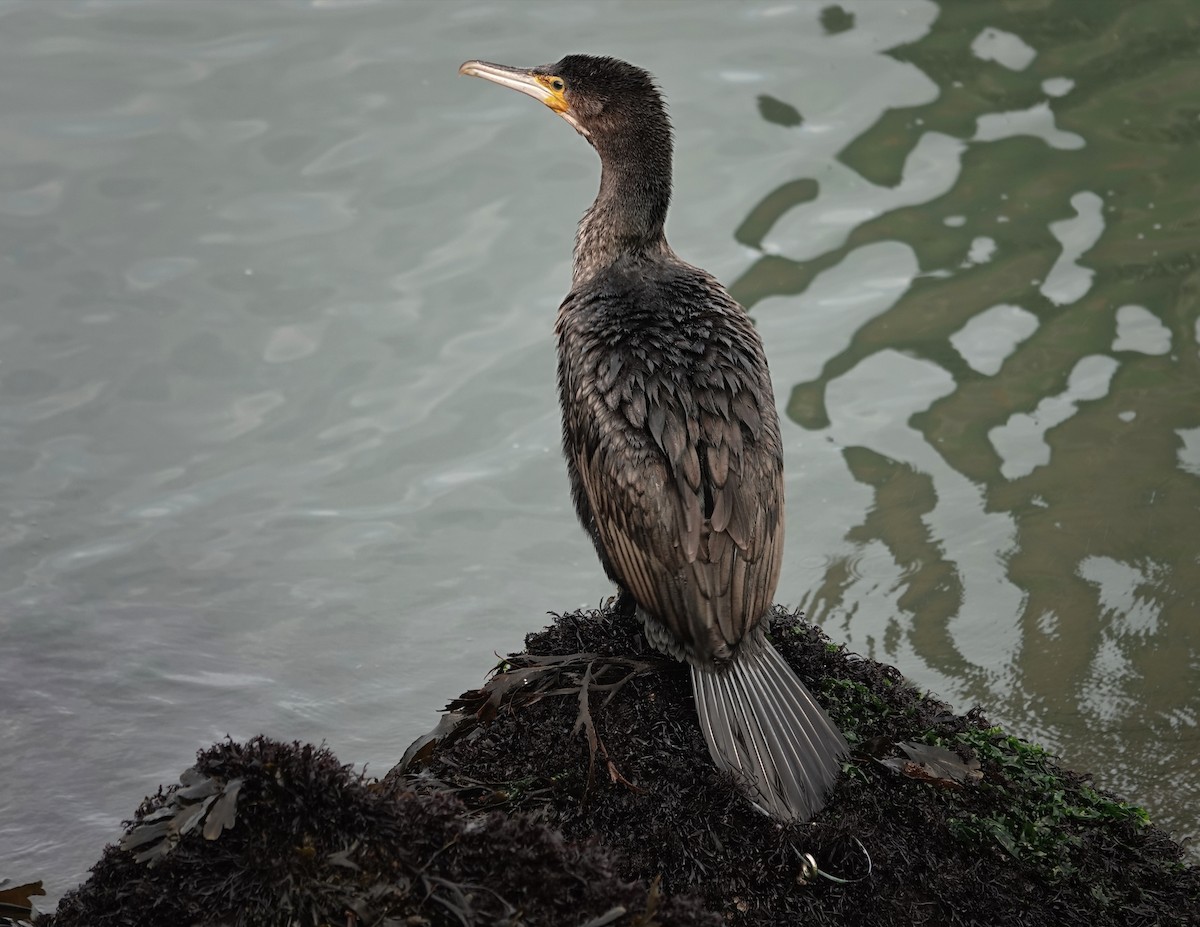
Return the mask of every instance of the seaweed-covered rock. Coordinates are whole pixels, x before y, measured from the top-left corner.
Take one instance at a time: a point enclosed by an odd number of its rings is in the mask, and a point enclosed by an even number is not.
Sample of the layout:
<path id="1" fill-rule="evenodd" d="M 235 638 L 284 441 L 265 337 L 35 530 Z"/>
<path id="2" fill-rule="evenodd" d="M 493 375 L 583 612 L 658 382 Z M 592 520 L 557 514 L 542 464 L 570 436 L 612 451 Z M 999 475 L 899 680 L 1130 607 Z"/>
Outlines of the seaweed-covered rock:
<path id="1" fill-rule="evenodd" d="M 909 686 L 895 669 L 849 654 L 792 614 L 774 613 L 770 632 L 776 646 L 844 730 L 855 752 L 825 807 L 811 823 L 782 825 L 755 811 L 729 778 L 714 769 L 697 723 L 686 669 L 648 649 L 636 619 L 608 610 L 567 614 L 527 640 L 527 652 L 505 659 L 487 684 L 454 700 L 436 730 L 418 740 L 382 782 L 358 776 L 322 748 L 268 740 L 219 744 L 201 753 L 180 783 L 143 802 L 120 845 L 107 848 L 88 882 L 64 898 L 50 925 L 254 924 L 605 925 L 1031 925 L 1200 925 L 1200 870 L 1184 865 L 1179 845 L 1148 823 L 1145 812 L 1100 790 L 1086 777 L 1061 769 L 1047 753 L 991 725 L 977 710 L 961 715 Z"/>
<path id="2" fill-rule="evenodd" d="M 536 811 L 570 840 L 593 836 L 618 854 L 621 876 L 637 881 L 659 876 L 667 893 L 697 893 L 732 925 L 872 925 L 959 924 L 1082 925 L 1200 924 L 1200 870 L 1183 866 L 1181 847 L 1148 823 L 1145 812 L 1098 789 L 1088 778 L 1061 769 L 1047 753 L 993 726 L 977 711 L 957 716 L 943 703 L 910 687 L 896 669 L 850 654 L 794 615 L 776 611 L 770 633 L 776 646 L 844 730 L 855 752 L 824 810 L 809 824 L 784 826 L 755 811 L 730 780 L 713 767 L 696 721 L 685 669 L 650 652 L 634 619 L 605 610 L 560 616 L 552 627 L 527 639 L 527 654 L 509 658 L 488 686 L 455 702 L 436 736 L 422 742 L 388 777 L 433 792 L 456 791 L 471 807 Z"/>
<path id="3" fill-rule="evenodd" d="M 416 794 L 398 785 L 386 786 L 353 773 L 324 748 L 257 738 L 245 744 L 226 742 L 203 751 L 182 782 L 144 801 L 120 846 L 109 846 L 84 886 L 68 894 L 45 924 L 125 927 L 206 924 L 267 925 L 581 925 L 712 925 L 720 922 L 687 897 L 662 898 L 656 884 L 636 885 L 618 879 L 604 849 L 591 842 L 569 843 L 557 832 L 520 814 L 467 815 L 461 802 L 448 794 Z"/>

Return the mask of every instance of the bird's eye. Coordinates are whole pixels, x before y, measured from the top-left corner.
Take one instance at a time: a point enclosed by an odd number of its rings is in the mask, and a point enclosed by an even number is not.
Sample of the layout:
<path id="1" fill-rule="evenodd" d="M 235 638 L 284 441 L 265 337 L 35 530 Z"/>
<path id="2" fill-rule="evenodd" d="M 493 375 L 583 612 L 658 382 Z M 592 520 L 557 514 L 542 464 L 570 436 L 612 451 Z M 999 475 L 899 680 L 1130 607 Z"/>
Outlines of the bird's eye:
<path id="1" fill-rule="evenodd" d="M 564 82 L 560 79 L 554 78 L 551 83 L 552 88 L 556 91 L 562 91 L 564 88 Z"/>

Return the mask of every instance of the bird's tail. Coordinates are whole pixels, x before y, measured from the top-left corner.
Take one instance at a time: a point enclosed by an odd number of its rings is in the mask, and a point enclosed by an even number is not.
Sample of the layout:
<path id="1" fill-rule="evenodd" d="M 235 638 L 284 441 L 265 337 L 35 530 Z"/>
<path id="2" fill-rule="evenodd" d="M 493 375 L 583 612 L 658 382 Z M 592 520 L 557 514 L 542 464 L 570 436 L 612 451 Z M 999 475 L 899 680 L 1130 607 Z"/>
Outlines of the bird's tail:
<path id="1" fill-rule="evenodd" d="M 841 733 L 759 628 L 740 643 L 731 661 L 719 666 L 691 667 L 691 676 L 700 722 L 712 757 L 718 768 L 730 770 L 762 811 L 784 820 L 807 821 L 823 807 L 826 795 L 840 772 L 840 760 L 850 752 Z"/>

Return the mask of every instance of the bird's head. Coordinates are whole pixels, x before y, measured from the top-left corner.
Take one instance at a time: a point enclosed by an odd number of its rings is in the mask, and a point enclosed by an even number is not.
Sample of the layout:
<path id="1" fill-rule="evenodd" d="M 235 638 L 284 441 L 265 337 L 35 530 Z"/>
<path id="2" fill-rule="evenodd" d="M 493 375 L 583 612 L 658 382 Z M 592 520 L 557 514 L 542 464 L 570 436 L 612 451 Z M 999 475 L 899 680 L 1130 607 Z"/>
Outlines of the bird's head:
<path id="1" fill-rule="evenodd" d="M 556 63 L 528 68 L 517 68 L 480 61 L 469 61 L 460 66 L 459 73 L 483 78 L 534 97 L 561 116 L 597 148 L 602 148 L 605 142 L 629 134 L 665 134 L 669 145 L 669 124 L 661 95 L 650 74 L 642 69 L 618 59 L 574 54 L 566 56 Z"/>

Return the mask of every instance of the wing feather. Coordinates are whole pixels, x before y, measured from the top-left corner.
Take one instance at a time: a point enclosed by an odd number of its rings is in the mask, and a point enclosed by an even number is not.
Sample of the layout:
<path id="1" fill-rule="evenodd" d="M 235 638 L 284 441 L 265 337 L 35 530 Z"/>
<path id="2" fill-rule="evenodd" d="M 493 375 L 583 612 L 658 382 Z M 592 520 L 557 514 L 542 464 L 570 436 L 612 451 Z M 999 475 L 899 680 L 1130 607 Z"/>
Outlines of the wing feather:
<path id="1" fill-rule="evenodd" d="M 603 318 L 603 307 L 589 306 L 590 317 L 567 304 L 559 315 L 560 373 L 568 467 L 578 478 L 590 518 L 586 522 L 610 574 L 698 660 L 723 659 L 770 607 L 779 573 L 783 526 L 782 458 L 774 400 L 760 342 L 752 324 L 732 301 L 704 323 L 720 335 L 684 341 L 696 355 L 679 356 L 679 332 L 666 329 L 658 340 L 641 331 L 637 345 L 623 339 L 630 326 L 616 327 L 602 338 L 593 332 L 591 319 Z"/>

